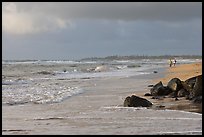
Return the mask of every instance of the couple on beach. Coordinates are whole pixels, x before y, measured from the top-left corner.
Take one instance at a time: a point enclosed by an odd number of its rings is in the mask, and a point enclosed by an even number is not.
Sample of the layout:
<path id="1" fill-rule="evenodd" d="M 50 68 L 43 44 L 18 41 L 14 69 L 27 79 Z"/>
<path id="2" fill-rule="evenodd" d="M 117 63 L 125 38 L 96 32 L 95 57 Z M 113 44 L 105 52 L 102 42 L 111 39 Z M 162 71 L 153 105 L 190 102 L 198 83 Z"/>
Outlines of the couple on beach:
<path id="1" fill-rule="evenodd" d="M 173 65 L 175 66 L 177 61 L 176 60 L 175 58 L 173 62 L 172 59 L 169 59 L 169 63 L 170 67 Z"/>

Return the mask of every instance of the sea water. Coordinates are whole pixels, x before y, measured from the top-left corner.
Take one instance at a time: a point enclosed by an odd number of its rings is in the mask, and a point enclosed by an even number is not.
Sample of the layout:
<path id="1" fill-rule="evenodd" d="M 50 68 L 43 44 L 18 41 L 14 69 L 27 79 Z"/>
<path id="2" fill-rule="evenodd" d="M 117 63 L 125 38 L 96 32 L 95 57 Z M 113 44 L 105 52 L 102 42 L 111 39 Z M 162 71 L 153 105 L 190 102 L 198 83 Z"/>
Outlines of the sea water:
<path id="1" fill-rule="evenodd" d="M 161 77 L 164 70 L 168 65 L 168 60 L 164 59 L 139 59 L 137 60 L 102 60 L 96 61 L 89 60 L 83 61 L 64 61 L 60 60 L 56 61 L 51 60 L 19 61 L 2 61 L 2 105 L 3 109 L 2 124 L 2 132 L 5 134 L 183 134 L 200 134 L 202 126 L 202 119 L 200 115 L 191 113 L 189 114 L 172 111 L 155 111 L 144 108 L 127 108 L 122 106 L 125 97 L 130 94 L 137 91 L 142 91 L 144 87 L 147 87 L 149 80 L 156 77 Z M 201 60 L 190 59 L 188 60 L 178 60 L 179 63 L 186 63 L 197 62 Z M 176 126 L 185 127 L 179 130 Z M 175 120 L 180 122 L 175 125 Z M 169 125 L 165 122 L 170 122 Z"/>
<path id="2" fill-rule="evenodd" d="M 3 61 L 2 66 L 2 105 L 15 105 L 29 103 L 41 104 L 46 103 L 58 103 L 74 95 L 79 94 L 83 92 L 83 88 L 80 84 L 80 81 L 84 79 L 89 79 L 107 77 L 127 77 L 141 75 L 147 75 L 153 72 L 147 70 L 166 66 L 166 60 L 115 60 L 117 61 L 112 60 L 110 61 L 86 61 L 82 62 L 78 61 Z M 67 80 L 72 81 L 78 81 L 74 83 L 72 82 L 67 82 Z"/>

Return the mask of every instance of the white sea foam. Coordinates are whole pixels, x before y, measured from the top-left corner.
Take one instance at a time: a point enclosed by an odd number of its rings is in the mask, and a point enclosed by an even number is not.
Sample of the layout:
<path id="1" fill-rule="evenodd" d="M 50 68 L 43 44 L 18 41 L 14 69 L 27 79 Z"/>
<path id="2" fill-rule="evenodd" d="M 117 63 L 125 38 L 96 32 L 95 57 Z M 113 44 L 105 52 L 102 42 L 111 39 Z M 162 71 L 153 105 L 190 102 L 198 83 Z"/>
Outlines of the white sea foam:
<path id="1" fill-rule="evenodd" d="M 156 134 L 167 135 L 186 135 L 184 134 L 192 135 L 196 135 L 194 134 L 198 135 L 202 135 L 202 130 L 197 130 L 199 131 L 194 130 L 192 131 L 183 131 L 169 132 L 165 131 L 167 132 L 159 132 Z"/>
<path id="2" fill-rule="evenodd" d="M 68 87 L 65 85 L 56 85 L 52 84 L 52 85 L 44 83 L 39 85 L 28 84 L 23 86 L 21 85 L 17 85 L 9 86 L 9 87 L 6 85 L 2 87 L 2 103 L 5 104 L 13 105 L 29 103 L 41 104 L 48 103 L 57 103 L 61 102 L 69 97 L 82 93 L 83 93 L 83 90 L 81 88 L 75 87 Z"/>

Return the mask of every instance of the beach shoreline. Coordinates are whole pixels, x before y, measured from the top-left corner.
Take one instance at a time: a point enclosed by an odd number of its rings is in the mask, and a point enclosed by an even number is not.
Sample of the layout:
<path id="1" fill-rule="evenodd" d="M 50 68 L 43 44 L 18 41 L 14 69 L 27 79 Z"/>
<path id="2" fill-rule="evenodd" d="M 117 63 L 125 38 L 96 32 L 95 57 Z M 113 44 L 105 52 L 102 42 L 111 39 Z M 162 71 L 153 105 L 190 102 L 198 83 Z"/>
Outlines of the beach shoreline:
<path id="1" fill-rule="evenodd" d="M 152 81 L 155 82 L 162 81 L 163 84 L 167 84 L 171 79 L 176 77 L 183 81 L 190 78 L 195 76 L 202 75 L 202 62 L 195 62 L 197 63 L 182 64 L 178 64 L 178 65 L 167 68 L 167 70 L 165 72 L 165 76 L 163 78 L 155 79 Z"/>
<path id="2" fill-rule="evenodd" d="M 170 80 L 174 78 L 178 78 L 182 81 L 184 81 L 192 77 L 199 76 L 197 75 L 202 75 L 202 62 L 195 62 L 197 63 L 181 64 L 167 68 L 164 74 L 164 77 L 152 80 L 152 83 L 155 84 L 161 81 L 163 84 L 164 85 L 166 86 Z M 157 105 L 158 106 L 164 106 L 164 108 L 162 109 L 178 110 L 186 111 L 191 112 L 201 113 L 202 115 L 202 103 L 198 104 L 186 99 L 185 97 L 179 97 L 177 101 L 175 101 L 175 98 L 170 98 L 154 99 L 150 98 L 152 97 L 147 97 L 143 94 L 142 96 L 147 99 L 153 102 L 153 104 Z"/>
<path id="3" fill-rule="evenodd" d="M 149 99 L 150 97 L 144 96 L 144 92 L 149 92 L 148 84 L 154 84 L 151 79 L 156 79 L 165 76 L 163 72 L 165 68 L 161 68 L 159 69 L 155 67 L 150 70 L 144 72 L 150 72 L 150 73 L 142 75 L 119 76 L 99 77 L 83 79 L 60 79 L 56 81 L 52 79 L 48 80 L 42 84 L 49 82 L 48 84 L 54 83 L 60 86 L 60 83 L 65 85 L 74 87 L 79 85 L 83 90 L 82 94 L 77 94 L 58 103 L 46 103 L 42 104 L 28 103 L 15 105 L 10 105 L 2 104 L 2 134 L 10 134 L 14 135 L 19 134 L 24 135 L 57 134 L 72 134 L 76 135 L 97 134 L 115 135 L 128 134 L 132 135 L 159 134 L 202 134 L 202 114 L 191 112 L 181 111 L 177 107 L 176 112 L 167 107 L 172 107 L 172 104 L 178 103 L 182 101 L 174 101 L 173 98 L 169 98 L 169 103 L 166 98 L 162 100 Z M 165 105 L 164 110 L 144 107 L 124 107 L 123 104 L 126 97 L 133 94 L 140 96 L 143 96 L 147 98 L 156 106 L 160 105 Z M 32 68 L 27 68 L 22 65 L 18 65 L 21 69 L 15 68 L 20 71 Z M 44 70 L 44 67 L 38 66 L 36 71 Z M 153 71 L 157 71 L 159 73 L 153 73 Z"/>

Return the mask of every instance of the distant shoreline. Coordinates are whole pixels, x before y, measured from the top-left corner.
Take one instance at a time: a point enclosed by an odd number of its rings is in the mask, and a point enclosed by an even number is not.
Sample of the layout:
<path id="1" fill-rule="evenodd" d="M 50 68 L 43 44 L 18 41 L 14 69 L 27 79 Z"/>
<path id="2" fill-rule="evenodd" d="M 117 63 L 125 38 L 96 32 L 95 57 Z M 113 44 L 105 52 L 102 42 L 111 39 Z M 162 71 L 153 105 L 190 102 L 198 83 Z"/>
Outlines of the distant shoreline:
<path id="1" fill-rule="evenodd" d="M 78 59 L 2 59 L 2 61 L 14 61 L 18 62 L 18 61 L 22 62 L 23 60 L 23 62 L 30 61 L 60 61 L 58 60 L 63 61 L 80 61 L 93 60 L 91 61 L 98 60 L 127 60 L 144 59 L 168 59 L 172 58 L 183 59 L 202 59 L 202 55 L 160 55 L 156 56 L 140 55 L 132 55 L 128 56 L 112 55 L 114 56 L 98 57 L 89 57 Z"/>
<path id="2" fill-rule="evenodd" d="M 102 60 L 107 59 L 112 60 L 110 59 L 119 60 L 127 60 L 142 59 L 166 59 L 173 58 L 188 59 L 202 59 L 202 55 L 166 55 L 152 56 L 142 55 L 144 56 L 138 55 L 123 56 L 113 55 L 115 56 L 100 57 L 96 57 L 84 58 L 80 60 Z"/>

